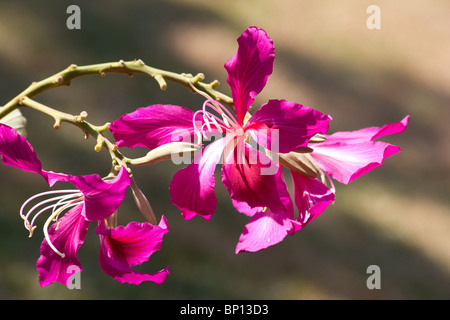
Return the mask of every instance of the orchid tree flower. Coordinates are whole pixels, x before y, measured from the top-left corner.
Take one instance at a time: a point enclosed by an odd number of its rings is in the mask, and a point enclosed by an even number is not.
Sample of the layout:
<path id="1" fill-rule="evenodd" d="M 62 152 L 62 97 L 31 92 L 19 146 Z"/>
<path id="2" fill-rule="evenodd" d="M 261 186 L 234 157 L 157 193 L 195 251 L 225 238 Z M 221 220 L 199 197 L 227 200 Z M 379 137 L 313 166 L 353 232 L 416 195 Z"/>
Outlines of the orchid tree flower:
<path id="1" fill-rule="evenodd" d="M 198 215 L 208 220 L 216 209 L 215 182 L 215 169 L 217 164 L 222 163 L 221 173 L 223 184 L 228 190 L 234 206 L 239 211 L 251 217 L 249 222 L 244 228 L 236 248 L 236 252 L 261 250 L 280 242 L 288 235 L 302 229 L 322 213 L 335 199 L 335 190 L 331 178 L 347 183 L 382 164 L 385 158 L 399 151 L 398 147 L 374 140 L 384 135 L 402 132 L 406 127 L 409 117 L 398 123 L 390 124 L 379 128 L 373 127 L 349 133 L 338 133 L 327 135 L 330 117 L 308 107 L 284 100 L 270 100 L 251 115 L 249 111 L 257 96 L 263 89 L 272 71 L 275 54 L 273 43 L 264 30 L 251 26 L 238 38 L 239 50 L 224 64 L 228 74 L 227 81 L 230 86 L 235 109 L 234 113 L 193 86 L 194 90 L 206 96 L 202 109 L 195 112 L 179 106 L 169 105 L 153 105 L 122 116 L 110 126 L 118 145 L 132 148 L 139 146 L 152 149 L 173 141 L 182 141 L 186 138 L 197 139 L 197 144 L 213 139 L 194 159 L 193 163 L 177 172 L 170 185 L 171 200 L 181 211 L 186 220 Z M 289 168 L 294 187 L 293 201 L 283 177 L 283 168 Z"/>
<path id="2" fill-rule="evenodd" d="M 254 217 L 242 236 L 252 240 L 245 247 L 245 251 L 256 251 L 279 242 L 292 227 L 291 220 L 295 218 L 293 208 L 282 173 L 282 168 L 266 154 L 264 150 L 269 150 L 273 154 L 290 152 L 308 146 L 309 140 L 317 134 L 325 134 L 328 130 L 329 116 L 306 106 L 285 100 L 271 100 L 264 104 L 250 116 L 248 112 L 256 97 L 265 86 L 268 78 L 272 72 L 275 50 L 273 43 L 264 30 L 251 26 L 238 39 L 239 47 L 237 53 L 226 62 L 225 67 L 228 73 L 227 81 L 230 86 L 235 109 L 235 113 L 208 97 L 201 110 L 195 112 L 180 106 L 168 105 L 153 105 L 122 116 L 111 124 L 110 128 L 119 147 L 130 147 L 143 146 L 151 149 L 172 141 L 180 141 L 187 137 L 197 139 L 198 144 L 205 140 L 214 140 L 199 153 L 191 164 L 176 173 L 170 186 L 171 200 L 181 211 L 184 219 L 190 219 L 197 214 L 208 220 L 216 209 L 215 180 L 214 173 L 217 164 L 222 163 L 222 182 L 227 189 L 236 208 L 245 214 Z M 326 201 L 332 202 L 331 194 Z"/>
<path id="3" fill-rule="evenodd" d="M 37 262 L 40 285 L 45 286 L 55 282 L 67 284 L 72 274 L 72 266 L 77 266 L 81 271 L 81 264 L 77 257 L 77 251 L 83 243 L 90 223 L 93 222 L 98 224 L 96 231 L 100 238 L 101 247 L 100 254 L 100 265 L 104 272 L 120 282 L 138 284 L 143 281 L 152 281 L 156 283 L 162 283 L 169 273 L 168 267 L 156 273 L 144 273 L 133 270 L 131 267 L 146 261 L 152 253 L 160 249 L 163 237 L 168 231 L 167 223 L 164 215 L 157 226 L 147 222 L 143 223 L 132 222 L 124 227 L 115 225 L 113 218 L 126 195 L 126 188 L 132 184 L 132 180 L 126 168 L 122 166 L 116 176 L 112 179 L 103 179 L 98 175 L 75 176 L 43 170 L 41 163 L 29 142 L 14 129 L 4 124 L 0 124 L 0 154 L 3 164 L 15 167 L 27 172 L 37 173 L 45 179 L 50 187 L 60 180 L 74 185 L 75 189 L 65 190 L 52 190 L 35 195 L 26 201 L 21 208 L 20 214 L 24 221 L 25 227 L 32 235 L 36 227 L 35 222 L 37 218 L 46 212 L 50 212 L 43 229 L 45 237 L 41 245 L 41 254 Z M 26 209 L 35 199 L 39 199 L 47 197 L 33 206 L 27 211 Z"/>

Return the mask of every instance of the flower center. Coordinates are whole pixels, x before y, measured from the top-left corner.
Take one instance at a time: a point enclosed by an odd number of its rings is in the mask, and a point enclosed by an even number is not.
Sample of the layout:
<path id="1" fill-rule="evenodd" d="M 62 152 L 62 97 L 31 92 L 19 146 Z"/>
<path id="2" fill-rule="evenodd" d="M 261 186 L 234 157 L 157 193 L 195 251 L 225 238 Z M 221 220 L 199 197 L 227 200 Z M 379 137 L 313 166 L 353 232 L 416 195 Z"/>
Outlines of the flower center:
<path id="1" fill-rule="evenodd" d="M 193 124 L 194 130 L 197 136 L 197 143 L 201 144 L 202 137 L 207 140 L 209 136 L 216 134 L 221 134 L 228 131 L 231 131 L 240 136 L 244 134 L 244 131 L 242 127 L 238 122 L 235 117 L 227 108 L 217 101 L 208 96 L 207 94 L 199 90 L 190 82 L 192 88 L 207 99 L 203 104 L 202 109 L 195 112 L 193 116 Z M 196 119 L 199 114 L 202 115 L 203 120 L 203 124 L 199 123 Z"/>
<path id="2" fill-rule="evenodd" d="M 37 218 L 45 211 L 51 210 L 51 213 L 44 225 L 43 231 L 47 242 L 54 252 L 64 258 L 65 254 L 56 249 L 51 240 L 48 233 L 48 229 L 51 222 L 57 220 L 59 215 L 68 209 L 81 203 L 84 199 L 83 194 L 78 190 L 54 190 L 37 194 L 31 197 L 26 201 L 25 201 L 20 210 L 20 215 L 24 222 L 25 227 L 29 232 L 29 236 L 31 238 L 36 227 L 34 224 Z M 33 200 L 54 194 L 60 194 L 60 195 L 43 200 L 33 206 L 25 213 L 25 209 Z M 34 215 L 30 222 L 30 217 L 34 214 Z"/>

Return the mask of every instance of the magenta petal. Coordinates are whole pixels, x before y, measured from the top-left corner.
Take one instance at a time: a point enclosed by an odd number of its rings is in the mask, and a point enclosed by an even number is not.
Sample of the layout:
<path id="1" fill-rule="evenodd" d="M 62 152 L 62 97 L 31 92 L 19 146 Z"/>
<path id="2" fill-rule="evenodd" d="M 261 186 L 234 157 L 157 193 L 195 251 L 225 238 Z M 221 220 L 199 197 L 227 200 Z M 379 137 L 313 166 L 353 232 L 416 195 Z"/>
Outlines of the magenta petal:
<path id="1" fill-rule="evenodd" d="M 46 286 L 54 282 L 58 282 L 66 285 L 73 272 L 71 266 L 77 266 L 81 271 L 81 265 L 77 257 L 77 251 L 83 243 L 88 229 L 89 222 L 85 220 L 82 214 L 83 205 L 81 204 L 76 206 L 69 211 L 53 225 L 49 230 L 49 236 L 52 243 L 56 249 L 65 255 L 64 259 L 54 251 L 44 238 L 41 247 L 41 255 L 37 262 L 37 269 L 39 273 L 39 282 L 42 287 Z"/>
<path id="2" fill-rule="evenodd" d="M 359 130 L 348 132 L 337 132 L 326 137 L 335 141 L 339 141 L 348 143 L 351 142 L 355 143 L 359 141 L 364 142 L 373 141 L 380 137 L 387 135 L 396 134 L 402 133 L 406 128 L 409 122 L 410 116 L 407 116 L 398 122 L 387 124 L 381 127 L 372 127 L 364 128 Z"/>
<path id="3" fill-rule="evenodd" d="M 236 253 L 245 252 L 256 252 L 274 245 L 282 241 L 289 233 L 289 231 L 292 227 L 292 221 L 286 211 L 282 211 L 274 213 L 270 210 L 266 212 L 260 211 L 255 214 L 244 228 L 244 230 L 240 237 L 239 241 L 236 247 Z"/>
<path id="4" fill-rule="evenodd" d="M 193 123 L 194 117 L 194 112 L 186 108 L 173 105 L 158 105 L 149 106 L 144 108 L 140 108 L 133 112 L 122 116 L 110 124 L 110 129 L 116 140 L 116 144 L 120 147 L 126 146 L 132 148 L 139 146 L 152 149 L 164 144 L 172 142 L 181 142 L 179 141 L 189 142 L 193 141 L 194 129 Z M 197 115 L 195 119 L 198 123 L 202 124 L 202 119 L 201 115 Z"/>
<path id="5" fill-rule="evenodd" d="M 139 284 L 143 281 L 152 281 L 158 284 L 163 283 L 169 274 L 168 266 L 157 273 L 145 273 L 134 270 L 130 268 L 148 260 L 153 253 L 160 250 L 164 235 L 168 232 L 167 221 L 163 215 L 158 226 L 146 222 L 144 223 L 131 222 L 126 227 L 122 226 L 112 229 L 106 229 L 102 223 L 96 228 L 96 233 L 99 234 L 101 245 L 101 250 L 99 255 L 100 265 L 103 271 L 121 283 Z"/>
<path id="6" fill-rule="evenodd" d="M 46 177 L 48 183 L 51 188 L 56 182 L 64 181 L 69 182 L 71 179 L 71 175 L 66 174 L 62 173 L 56 173 L 52 171 L 48 171 L 42 170 L 42 171 Z"/>
<path id="7" fill-rule="evenodd" d="M 282 241 L 289 233 L 292 228 L 292 222 L 294 218 L 294 211 L 292 202 L 285 183 L 281 183 L 277 185 L 278 193 L 283 204 L 283 208 L 278 211 L 272 211 L 269 209 L 265 211 L 261 210 L 255 213 L 248 224 L 244 228 L 243 232 L 236 247 L 236 254 L 243 251 L 250 252 L 255 252 L 272 246 Z M 282 179 L 283 181 L 281 169 L 279 173 L 281 181 Z"/>
<path id="8" fill-rule="evenodd" d="M 246 202 L 251 208 L 258 207 L 267 207 L 276 212 L 284 209 L 284 205 L 277 190 L 278 184 L 284 184 L 279 174 L 281 169 L 260 151 L 252 148 L 246 143 L 244 144 L 238 144 L 233 153 L 227 158 L 226 162 L 222 168 L 222 182 L 229 192 L 232 199 L 239 202 Z M 242 157 L 238 154 L 245 152 Z"/>
<path id="9" fill-rule="evenodd" d="M 350 143 L 333 142 L 331 139 L 323 143 L 314 145 L 314 151 L 310 154 L 322 170 L 323 170 L 331 177 L 342 183 L 347 184 L 362 175 L 381 165 L 386 157 L 395 153 L 400 152 L 399 148 L 383 142 L 377 141 Z"/>
<path id="10" fill-rule="evenodd" d="M 377 130 L 377 132 L 372 136 L 372 140 L 374 140 L 382 136 L 402 133 L 406 128 L 409 122 L 410 118 L 409 114 L 408 116 L 405 117 L 399 122 L 387 124 Z"/>
<path id="11" fill-rule="evenodd" d="M 235 137 L 227 136 L 207 146 L 198 156 L 194 157 L 194 162 L 185 168 L 178 171 L 174 176 L 170 186 L 171 202 L 177 206 L 182 212 L 184 219 L 191 219 L 197 214 L 208 220 L 214 212 L 216 207 L 216 197 L 214 188 L 215 184 L 214 174 L 216 166 L 221 159 L 222 153 L 227 144 Z"/>
<path id="12" fill-rule="evenodd" d="M 327 133 L 329 126 L 330 117 L 309 107 L 283 100 L 271 100 L 266 104 L 262 105 L 260 109 L 256 111 L 246 124 L 245 128 L 251 131 L 252 135 L 258 144 L 275 152 L 287 153 L 303 146 L 307 146 L 309 139 L 317 133 Z"/>
<path id="13" fill-rule="evenodd" d="M 236 208 L 236 210 L 250 217 L 251 217 L 260 211 L 263 210 L 263 207 L 250 207 L 247 203 L 242 201 L 238 201 L 234 199 L 231 199 L 234 207 Z"/>
<path id="14" fill-rule="evenodd" d="M 249 107 L 254 101 L 255 97 L 260 93 L 266 84 L 268 78 L 272 72 L 275 55 L 275 49 L 273 43 L 264 30 L 254 27 L 250 27 L 237 39 L 239 47 L 236 54 L 234 55 L 226 62 L 225 67 L 228 73 L 227 81 L 230 86 L 239 124 L 243 124 L 244 117 Z"/>
<path id="15" fill-rule="evenodd" d="M 309 145 L 315 150 L 310 154 L 320 167 L 333 178 L 345 184 L 350 182 L 364 174 L 381 165 L 385 158 L 401 151 L 398 147 L 381 141 L 373 141 L 374 139 L 386 134 L 401 133 L 406 127 L 409 120 L 409 116 L 404 118 L 401 122 L 389 124 L 379 128 L 375 127 L 363 129 L 351 132 L 337 132 L 326 137 L 326 141 Z"/>
<path id="16" fill-rule="evenodd" d="M 335 200 L 335 195 L 330 189 L 317 179 L 305 176 L 301 174 L 291 171 L 292 178 L 293 178 L 295 197 L 295 202 L 299 212 L 299 215 L 293 225 L 293 230 L 291 230 L 290 235 L 301 229 L 316 218 L 318 216 Z"/>
<path id="17" fill-rule="evenodd" d="M 0 153 L 3 164 L 15 167 L 27 172 L 33 172 L 45 176 L 45 175 L 42 171 L 42 165 L 31 145 L 23 136 L 19 135 L 17 131 L 10 127 L 1 123 L 0 124 Z"/>
<path id="18" fill-rule="evenodd" d="M 122 202 L 126 194 L 126 188 L 132 183 L 128 172 L 123 166 L 118 175 L 111 181 L 104 181 L 100 176 L 95 174 L 84 176 L 68 176 L 68 180 L 82 192 L 84 197 L 85 210 L 84 215 L 88 221 L 95 221 L 103 219 L 115 212 Z"/>

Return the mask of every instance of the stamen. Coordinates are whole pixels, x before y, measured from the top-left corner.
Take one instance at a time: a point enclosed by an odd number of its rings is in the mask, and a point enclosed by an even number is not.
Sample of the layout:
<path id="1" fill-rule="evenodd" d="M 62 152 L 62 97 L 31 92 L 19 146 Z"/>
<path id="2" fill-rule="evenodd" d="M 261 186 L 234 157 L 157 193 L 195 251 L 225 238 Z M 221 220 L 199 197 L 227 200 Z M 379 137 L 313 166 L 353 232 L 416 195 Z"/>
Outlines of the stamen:
<path id="1" fill-rule="evenodd" d="M 207 132 L 212 133 L 214 126 L 220 133 L 224 133 L 224 129 L 232 129 L 232 131 L 242 131 L 242 126 L 238 122 L 235 117 L 227 108 L 217 101 L 212 99 L 208 94 L 198 89 L 189 81 L 189 83 L 194 91 L 205 97 L 207 100 L 203 103 L 202 110 L 195 111 L 193 118 L 193 123 L 194 131 L 197 135 L 198 143 L 201 143 L 201 136 L 207 140 Z M 204 123 L 199 130 L 195 120 L 198 114 L 202 114 Z M 207 110 L 207 108 L 211 109 L 216 115 Z"/>
<path id="2" fill-rule="evenodd" d="M 70 208 L 79 204 L 84 198 L 83 194 L 78 190 L 52 190 L 35 195 L 28 199 L 22 206 L 20 210 L 20 215 L 24 221 L 26 229 L 30 231 L 29 237 L 31 237 L 36 227 L 34 224 L 35 220 L 44 212 L 51 209 L 52 210 L 51 214 L 47 219 L 44 225 L 43 230 L 46 241 L 52 250 L 61 257 L 64 258 L 65 254 L 60 252 L 53 244 L 50 238 L 48 231 L 50 224 L 53 220 L 57 220 L 60 214 Z M 25 214 L 24 213 L 25 207 L 34 199 L 56 193 L 63 194 L 59 196 L 53 197 L 42 201 L 35 205 Z M 54 203 L 46 206 L 38 211 L 30 222 L 29 218 L 35 210 L 48 203 Z M 61 220 L 56 225 L 56 230 L 59 228 Z"/>
<path id="3" fill-rule="evenodd" d="M 201 145 L 202 141 L 202 132 L 204 135 L 203 131 L 201 131 L 195 130 L 195 132 L 197 136 L 197 144 L 200 145 Z"/>
<path id="4" fill-rule="evenodd" d="M 240 127 L 232 113 L 224 106 L 218 102 L 214 100 L 211 99 L 206 101 L 203 105 L 203 109 L 205 109 L 205 106 L 208 106 L 216 112 L 221 115 L 222 119 L 227 119 L 232 124 L 227 127 L 231 127 L 235 128 Z"/>
<path id="5" fill-rule="evenodd" d="M 65 254 L 60 252 L 53 244 L 50 239 L 50 237 L 48 233 L 48 228 L 51 221 L 65 209 L 65 207 L 61 207 L 60 209 L 56 211 L 51 215 L 49 217 L 45 223 L 44 228 L 43 228 L 46 241 L 53 251 L 63 258 L 65 257 Z"/>
<path id="6" fill-rule="evenodd" d="M 24 220 L 25 228 L 30 231 L 30 238 L 35 228 L 34 222 L 40 214 L 47 210 L 52 209 L 52 214 L 58 209 L 55 209 L 62 206 L 66 209 L 71 206 L 75 205 L 73 198 L 77 198 L 79 199 L 74 201 L 78 203 L 82 194 L 77 190 L 53 190 L 37 194 L 29 198 L 22 206 L 20 210 L 20 217 Z M 57 193 L 62 194 L 60 193 L 66 194 L 59 196 L 55 197 L 44 200 L 35 205 L 24 215 L 24 210 L 27 205 L 33 200 L 40 197 Z M 57 201 L 53 204 L 43 208 L 36 213 L 31 222 L 30 223 L 29 218 L 34 211 L 45 204 Z M 70 206 L 65 206 L 66 204 L 70 204 Z"/>
<path id="7" fill-rule="evenodd" d="M 195 91 L 199 94 L 206 98 L 208 100 L 212 100 L 212 99 L 209 95 L 204 92 L 197 89 L 190 80 L 188 82 L 194 91 Z"/>
<path id="8" fill-rule="evenodd" d="M 83 197 L 78 197 L 80 198 L 70 201 L 66 201 L 64 205 L 57 210 L 53 210 L 52 215 L 49 216 L 44 225 L 43 231 L 44 231 L 45 238 L 48 244 L 54 252 L 61 256 L 61 258 L 65 258 L 65 254 L 56 249 L 56 248 L 51 241 L 50 237 L 48 233 L 48 229 L 49 225 L 52 220 L 56 220 L 59 214 L 64 211 L 71 207 L 78 205 L 83 199 Z M 61 221 L 58 221 L 58 222 L 55 228 L 55 231 L 59 228 Z"/>
<path id="9" fill-rule="evenodd" d="M 231 127 L 231 126 L 227 119 L 224 115 L 225 114 L 222 114 L 223 120 L 225 124 L 227 127 Z"/>

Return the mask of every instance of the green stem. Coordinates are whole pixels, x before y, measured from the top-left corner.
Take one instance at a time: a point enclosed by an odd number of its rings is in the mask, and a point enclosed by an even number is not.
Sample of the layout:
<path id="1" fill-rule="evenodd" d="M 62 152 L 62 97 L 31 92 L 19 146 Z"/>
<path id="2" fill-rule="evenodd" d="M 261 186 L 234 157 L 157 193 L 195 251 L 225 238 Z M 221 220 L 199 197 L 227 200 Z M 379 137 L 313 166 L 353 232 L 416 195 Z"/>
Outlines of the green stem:
<path id="1" fill-rule="evenodd" d="M 132 61 L 122 61 L 105 63 L 82 66 L 72 65 L 61 71 L 49 77 L 38 82 L 34 82 L 27 88 L 3 106 L 0 110 L 0 119 L 19 107 L 26 106 L 53 117 L 55 121 L 54 128 L 58 130 L 62 122 L 68 122 L 82 129 L 86 135 L 91 135 L 98 141 L 94 150 L 99 151 L 103 146 L 110 152 L 113 163 L 113 170 L 115 165 L 128 167 L 126 165 L 140 165 L 142 161 L 126 158 L 117 150 L 117 146 L 104 137 L 102 132 L 109 128 L 109 123 L 99 127 L 95 126 L 84 120 L 88 114 L 84 111 L 76 116 L 53 109 L 34 100 L 32 98 L 45 91 L 54 88 L 62 86 L 69 86 L 72 80 L 82 76 L 93 75 L 99 75 L 103 76 L 109 73 L 115 73 L 124 74 L 130 76 L 137 74 L 149 76 L 155 79 L 163 91 L 167 88 L 167 80 L 178 84 L 184 86 L 194 93 L 197 89 L 205 93 L 210 97 L 233 109 L 234 107 L 232 98 L 214 89 L 220 84 L 217 80 L 210 83 L 200 82 L 204 79 L 204 75 L 200 73 L 194 76 L 190 74 L 180 74 L 148 66 L 141 59 Z M 144 160 L 148 162 L 148 156 Z"/>
<path id="2" fill-rule="evenodd" d="M 187 74 L 180 74 L 151 67 L 147 65 L 140 59 L 126 62 L 122 60 L 118 62 L 103 63 L 84 66 L 71 65 L 65 69 L 49 77 L 38 82 L 33 82 L 30 86 L 1 108 L 0 113 L 0 119 L 7 115 L 12 111 L 20 106 L 20 102 L 23 97 L 31 98 L 47 90 L 64 85 L 68 86 L 73 79 L 83 76 L 90 75 L 104 75 L 108 73 L 117 73 L 129 75 L 140 74 L 149 76 L 155 79 L 163 91 L 167 88 L 166 80 L 171 81 L 184 86 L 192 90 L 190 83 L 200 90 L 205 92 L 214 99 L 226 105 L 231 108 L 234 108 L 232 98 L 214 89 L 219 83 L 217 80 L 210 83 L 204 83 L 200 81 L 205 77 L 201 73 L 194 76 Z"/>
<path id="3" fill-rule="evenodd" d="M 109 128 L 109 122 L 102 126 L 96 126 L 86 121 L 87 113 L 84 111 L 77 115 L 76 116 L 56 110 L 31 99 L 27 97 L 24 97 L 18 102 L 20 106 L 24 106 L 29 107 L 44 114 L 48 115 L 54 118 L 55 122 L 53 127 L 58 130 L 62 122 L 67 122 L 80 128 L 87 136 L 90 135 L 96 139 L 97 143 L 94 149 L 98 152 L 103 146 L 110 152 L 113 162 L 122 165 L 126 165 L 128 159 L 119 152 L 116 145 L 108 140 L 108 139 L 101 134 Z"/>

